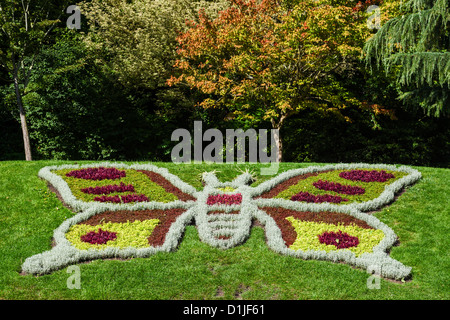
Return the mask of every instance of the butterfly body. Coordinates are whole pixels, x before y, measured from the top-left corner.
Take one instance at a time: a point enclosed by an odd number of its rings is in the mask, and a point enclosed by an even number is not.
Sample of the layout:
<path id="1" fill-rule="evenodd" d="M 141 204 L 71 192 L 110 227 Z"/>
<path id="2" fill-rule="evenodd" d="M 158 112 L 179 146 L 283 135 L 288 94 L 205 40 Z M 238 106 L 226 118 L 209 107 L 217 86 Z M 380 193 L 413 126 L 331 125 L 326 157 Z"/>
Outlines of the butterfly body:
<path id="1" fill-rule="evenodd" d="M 197 212 L 195 219 L 201 240 L 217 248 L 227 249 L 235 246 L 243 242 L 248 236 L 252 221 L 251 215 L 247 209 L 251 203 L 251 199 L 245 190 L 249 188 L 246 184 L 247 180 L 242 179 L 233 183 L 221 183 L 215 176 L 210 173 L 206 173 L 203 177 L 206 184 L 201 195 L 198 199 Z"/>

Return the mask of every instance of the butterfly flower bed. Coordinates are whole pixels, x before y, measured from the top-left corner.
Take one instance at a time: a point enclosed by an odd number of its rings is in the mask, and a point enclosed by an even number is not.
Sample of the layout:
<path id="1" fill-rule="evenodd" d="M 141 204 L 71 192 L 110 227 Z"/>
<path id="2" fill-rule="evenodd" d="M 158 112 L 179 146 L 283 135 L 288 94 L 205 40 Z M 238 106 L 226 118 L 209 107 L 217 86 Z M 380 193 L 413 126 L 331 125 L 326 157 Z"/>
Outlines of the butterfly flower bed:
<path id="1" fill-rule="evenodd" d="M 149 165 L 106 164 L 87 167 L 72 166 L 46 167 L 40 171 L 39 176 L 47 180 L 57 190 L 62 200 L 77 212 L 75 216 L 63 222 L 54 232 L 55 246 L 50 250 L 28 258 L 23 265 L 23 271 L 36 274 L 49 272 L 80 261 L 112 257 L 121 258 L 146 257 L 160 251 L 169 252 L 177 248 L 187 225 L 194 222 L 201 240 L 217 248 L 226 249 L 242 244 L 249 236 L 253 221 L 257 220 L 265 229 L 268 246 L 276 252 L 304 259 L 314 259 L 344 262 L 354 266 L 367 269 L 374 263 L 382 267 L 382 276 L 399 279 L 409 276 L 412 269 L 389 257 L 388 250 L 397 240 L 395 233 L 386 225 L 376 218 L 363 212 L 376 209 L 391 202 L 397 192 L 420 178 L 420 173 L 410 168 L 381 165 L 344 164 L 288 170 L 254 187 L 247 185 L 253 179 L 249 173 L 243 173 L 230 182 L 220 182 L 213 172 L 203 174 L 204 189 L 199 191 L 164 169 Z"/>

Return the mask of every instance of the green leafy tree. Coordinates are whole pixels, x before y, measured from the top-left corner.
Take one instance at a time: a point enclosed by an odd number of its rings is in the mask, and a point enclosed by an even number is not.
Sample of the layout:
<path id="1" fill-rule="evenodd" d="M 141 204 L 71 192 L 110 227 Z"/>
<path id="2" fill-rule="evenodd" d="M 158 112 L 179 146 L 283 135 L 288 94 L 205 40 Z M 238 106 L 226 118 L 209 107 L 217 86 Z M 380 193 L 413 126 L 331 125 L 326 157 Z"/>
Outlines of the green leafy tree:
<path id="1" fill-rule="evenodd" d="M 408 0 L 400 8 L 400 14 L 393 18 L 388 20 L 374 36 L 368 40 L 364 48 L 366 62 L 374 67 L 373 72 L 385 71 L 393 77 L 398 91 L 398 98 L 407 106 L 423 110 L 429 115 L 435 116 L 448 115 L 450 111 L 450 14 L 449 9 L 450 5 L 448 0 Z"/>
<path id="2" fill-rule="evenodd" d="M 23 102 L 23 98 L 30 83 L 30 78 L 34 69 L 35 59 L 46 40 L 47 42 L 52 29 L 60 22 L 59 18 L 63 15 L 68 4 L 68 1 L 59 0 L 55 1 L 7 0 L 3 0 L 0 4 L 0 67 L 6 71 L 9 82 L 13 84 L 16 104 L 19 114 L 24 144 L 25 159 L 29 161 L 32 160 L 32 155 L 26 115 L 26 108 Z"/>
<path id="3" fill-rule="evenodd" d="M 259 125 L 264 122 L 269 122 L 273 128 L 280 132 L 288 118 L 307 108 L 314 108 L 323 112 L 336 112 L 358 102 L 341 84 L 334 75 L 338 72 L 345 74 L 347 68 L 352 68 L 351 59 L 361 54 L 363 44 L 369 34 L 365 24 L 365 15 L 354 10 L 354 1 L 330 1 L 326 0 L 286 1 L 267 0 L 257 1 L 232 0 L 229 8 L 223 11 L 214 19 L 203 13 L 198 22 L 190 22 L 190 29 L 179 36 L 179 58 L 175 64 L 182 74 L 169 78 L 169 85 L 185 85 L 195 89 L 209 96 L 199 104 L 206 109 L 224 109 L 229 111 L 230 116 L 251 126 Z M 282 161 L 283 147 L 283 139 L 280 134 L 275 139 L 278 151 L 278 161 Z"/>
<path id="4" fill-rule="evenodd" d="M 166 86 L 165 82 L 172 72 L 176 54 L 176 37 L 178 32 L 185 29 L 185 19 L 196 19 L 198 10 L 202 7 L 212 14 L 225 7 L 226 1 L 222 0 L 210 1 L 172 0 L 94 0 L 81 2 L 79 5 L 83 14 L 87 19 L 90 28 L 85 37 L 85 42 L 89 48 L 98 52 L 98 62 L 110 69 L 121 83 L 128 87 L 151 89 L 161 88 Z"/>

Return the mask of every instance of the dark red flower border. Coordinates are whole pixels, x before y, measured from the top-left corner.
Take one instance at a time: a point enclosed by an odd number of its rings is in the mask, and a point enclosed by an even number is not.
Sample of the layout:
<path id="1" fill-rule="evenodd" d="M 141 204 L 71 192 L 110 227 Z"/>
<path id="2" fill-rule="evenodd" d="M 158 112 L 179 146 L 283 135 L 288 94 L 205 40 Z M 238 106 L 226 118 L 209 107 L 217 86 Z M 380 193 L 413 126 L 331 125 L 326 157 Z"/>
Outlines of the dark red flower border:
<path id="1" fill-rule="evenodd" d="M 295 176 L 284 181 L 279 183 L 270 190 L 264 193 L 257 197 L 255 197 L 255 199 L 262 198 L 273 198 L 281 192 L 287 189 L 291 186 L 296 184 L 300 181 L 312 176 L 316 176 L 322 173 L 333 171 L 334 170 L 328 170 L 324 171 L 311 173 L 307 173 L 300 175 Z"/>
<path id="2" fill-rule="evenodd" d="M 184 201 L 188 201 L 191 200 L 195 202 L 196 198 L 188 194 L 183 192 L 178 188 L 176 187 L 161 175 L 152 171 L 146 170 L 137 170 L 135 171 L 141 172 L 148 176 L 150 179 L 152 181 L 163 187 L 166 192 L 171 193 L 177 196 L 180 200 Z"/>

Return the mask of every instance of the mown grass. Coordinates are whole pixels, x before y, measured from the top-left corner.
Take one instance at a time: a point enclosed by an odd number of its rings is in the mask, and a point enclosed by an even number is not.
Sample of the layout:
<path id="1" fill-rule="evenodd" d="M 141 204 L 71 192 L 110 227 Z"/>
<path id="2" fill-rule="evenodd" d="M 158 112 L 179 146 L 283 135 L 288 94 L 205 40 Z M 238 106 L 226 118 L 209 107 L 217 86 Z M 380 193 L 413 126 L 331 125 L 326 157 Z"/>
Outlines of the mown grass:
<path id="1" fill-rule="evenodd" d="M 450 169 L 414 167 L 422 172 L 423 178 L 399 197 L 397 201 L 374 214 L 393 229 L 399 237 L 400 245 L 393 248 L 391 254 L 394 258 L 411 267 L 413 274 L 412 280 L 402 283 L 381 279 L 380 289 L 368 289 L 366 284 L 369 275 L 363 270 L 353 268 L 347 265 L 320 261 L 306 261 L 277 254 L 267 248 L 263 228 L 253 227 L 249 238 L 243 245 L 227 250 L 216 249 L 200 241 L 195 226 L 188 226 L 183 239 L 177 251 L 169 253 L 159 253 L 149 258 L 123 261 L 117 260 L 100 260 L 79 264 L 81 272 L 81 289 L 68 289 L 67 280 L 70 276 L 66 268 L 47 275 L 37 276 L 20 274 L 23 261 L 28 257 L 50 249 L 53 230 L 74 214 L 63 206 L 56 196 L 47 189 L 46 182 L 37 177 L 38 170 L 44 166 L 74 162 L 42 161 L 32 162 L 12 161 L 0 163 L 0 299 L 195 299 L 279 299 L 449 299 L 449 220 Z M 185 181 L 200 189 L 202 188 L 200 177 L 201 172 L 216 170 L 218 178 L 224 181 L 233 178 L 247 168 L 253 171 L 257 177 L 255 185 L 271 176 L 258 176 L 260 167 L 256 165 L 203 164 L 179 165 L 168 163 L 153 163 L 165 167 Z M 309 163 L 282 163 L 279 171 L 314 165 Z"/>

